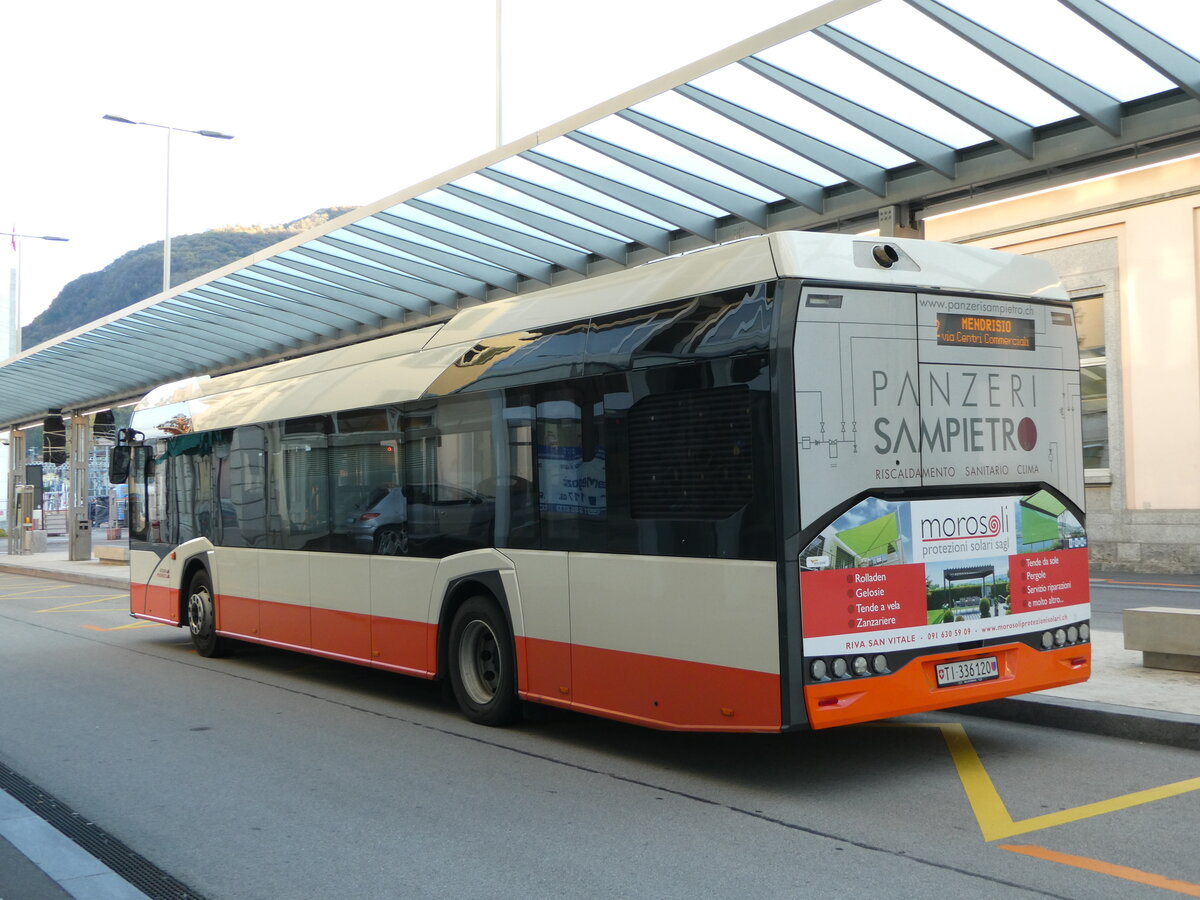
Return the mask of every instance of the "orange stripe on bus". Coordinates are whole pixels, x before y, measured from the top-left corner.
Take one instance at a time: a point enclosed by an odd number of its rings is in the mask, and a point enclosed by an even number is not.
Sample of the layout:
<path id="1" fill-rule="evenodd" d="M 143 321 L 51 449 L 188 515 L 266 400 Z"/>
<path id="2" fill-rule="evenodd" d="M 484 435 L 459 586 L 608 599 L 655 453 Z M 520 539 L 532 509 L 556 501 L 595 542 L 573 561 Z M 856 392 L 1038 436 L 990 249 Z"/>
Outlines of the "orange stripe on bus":
<path id="1" fill-rule="evenodd" d="M 574 709 L 662 728 L 703 731 L 779 731 L 781 726 L 780 678 L 777 674 L 591 647 L 574 645 L 571 653 Z"/>

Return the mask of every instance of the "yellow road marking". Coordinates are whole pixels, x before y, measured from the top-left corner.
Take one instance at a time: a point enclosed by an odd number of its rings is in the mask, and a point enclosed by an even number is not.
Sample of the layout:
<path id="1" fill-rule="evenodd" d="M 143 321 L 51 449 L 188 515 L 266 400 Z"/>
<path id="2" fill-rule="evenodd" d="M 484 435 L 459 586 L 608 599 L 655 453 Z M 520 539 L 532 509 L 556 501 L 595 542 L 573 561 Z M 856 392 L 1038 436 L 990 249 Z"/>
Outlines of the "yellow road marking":
<path id="1" fill-rule="evenodd" d="M 73 584 L 60 584 L 56 585 L 51 584 L 44 586 L 39 586 L 26 591 L 12 592 L 4 592 L 0 595 L 0 599 L 12 599 L 35 594 L 44 593 L 48 591 L 59 591 L 73 589 L 78 589 L 79 585 Z"/>
<path id="2" fill-rule="evenodd" d="M 117 594 L 93 599 L 76 603 L 68 604 L 46 609 L 38 610 L 39 613 L 65 611 L 97 603 L 106 602 L 119 599 L 125 599 L 126 595 L 122 594 Z"/>
<path id="3" fill-rule="evenodd" d="M 1083 857 L 1058 852 L 1032 845 L 999 845 L 1002 849 L 1032 857 L 1092 871 L 1193 897 L 1200 897 L 1200 884 L 1186 882 L 1169 878 L 1130 867 L 1118 865 Z"/>
<path id="4" fill-rule="evenodd" d="M 82 625 L 85 629 L 102 632 L 106 632 L 139 628 L 154 627 L 165 627 L 164 623 L 140 621 L 124 625 L 112 627 L 103 627 L 92 625 Z"/>
<path id="5" fill-rule="evenodd" d="M 1073 822 L 1175 796 L 1200 789 L 1200 777 L 1123 795 L 1106 800 L 1023 820 L 1013 820 L 960 723 L 936 724 L 945 739 L 968 799 L 985 840 L 992 841 Z"/>

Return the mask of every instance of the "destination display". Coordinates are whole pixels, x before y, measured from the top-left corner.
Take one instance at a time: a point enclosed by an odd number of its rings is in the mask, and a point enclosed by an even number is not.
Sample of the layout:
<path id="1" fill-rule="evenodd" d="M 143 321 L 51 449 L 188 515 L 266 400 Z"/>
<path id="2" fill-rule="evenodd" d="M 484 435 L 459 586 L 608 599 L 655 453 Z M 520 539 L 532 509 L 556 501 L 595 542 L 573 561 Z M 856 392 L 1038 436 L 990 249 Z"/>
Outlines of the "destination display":
<path id="1" fill-rule="evenodd" d="M 949 313 L 936 313 L 936 340 L 939 345 L 950 346 L 975 346 L 981 348 L 1035 350 L 1035 322 L 1031 319 L 1006 317 L 1002 316 Z"/>

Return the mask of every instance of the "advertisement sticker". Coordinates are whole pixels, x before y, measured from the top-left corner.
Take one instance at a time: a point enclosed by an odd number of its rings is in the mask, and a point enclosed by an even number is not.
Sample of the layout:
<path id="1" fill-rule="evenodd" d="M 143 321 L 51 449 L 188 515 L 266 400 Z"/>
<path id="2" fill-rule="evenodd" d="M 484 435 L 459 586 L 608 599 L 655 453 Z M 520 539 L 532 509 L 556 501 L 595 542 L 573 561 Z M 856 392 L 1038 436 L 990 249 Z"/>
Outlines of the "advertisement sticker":
<path id="1" fill-rule="evenodd" d="M 801 553 L 800 589 L 805 655 L 830 655 L 877 649 L 910 649 L 1018 635 L 1089 617 L 1086 536 L 1076 517 L 1047 490 L 1030 495 L 946 500 L 895 501 L 867 498 L 822 530 Z"/>

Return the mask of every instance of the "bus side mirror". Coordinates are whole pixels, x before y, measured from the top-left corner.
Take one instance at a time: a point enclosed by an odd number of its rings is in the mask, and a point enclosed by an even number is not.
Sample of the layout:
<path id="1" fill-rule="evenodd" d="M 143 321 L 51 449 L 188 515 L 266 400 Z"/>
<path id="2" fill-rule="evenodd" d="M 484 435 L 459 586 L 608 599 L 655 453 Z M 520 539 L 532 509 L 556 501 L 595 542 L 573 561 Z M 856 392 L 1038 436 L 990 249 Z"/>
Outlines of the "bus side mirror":
<path id="1" fill-rule="evenodd" d="M 110 447 L 109 468 L 109 483 L 114 484 L 124 484 L 128 482 L 130 470 L 131 454 L 132 448 L 126 444 Z"/>

